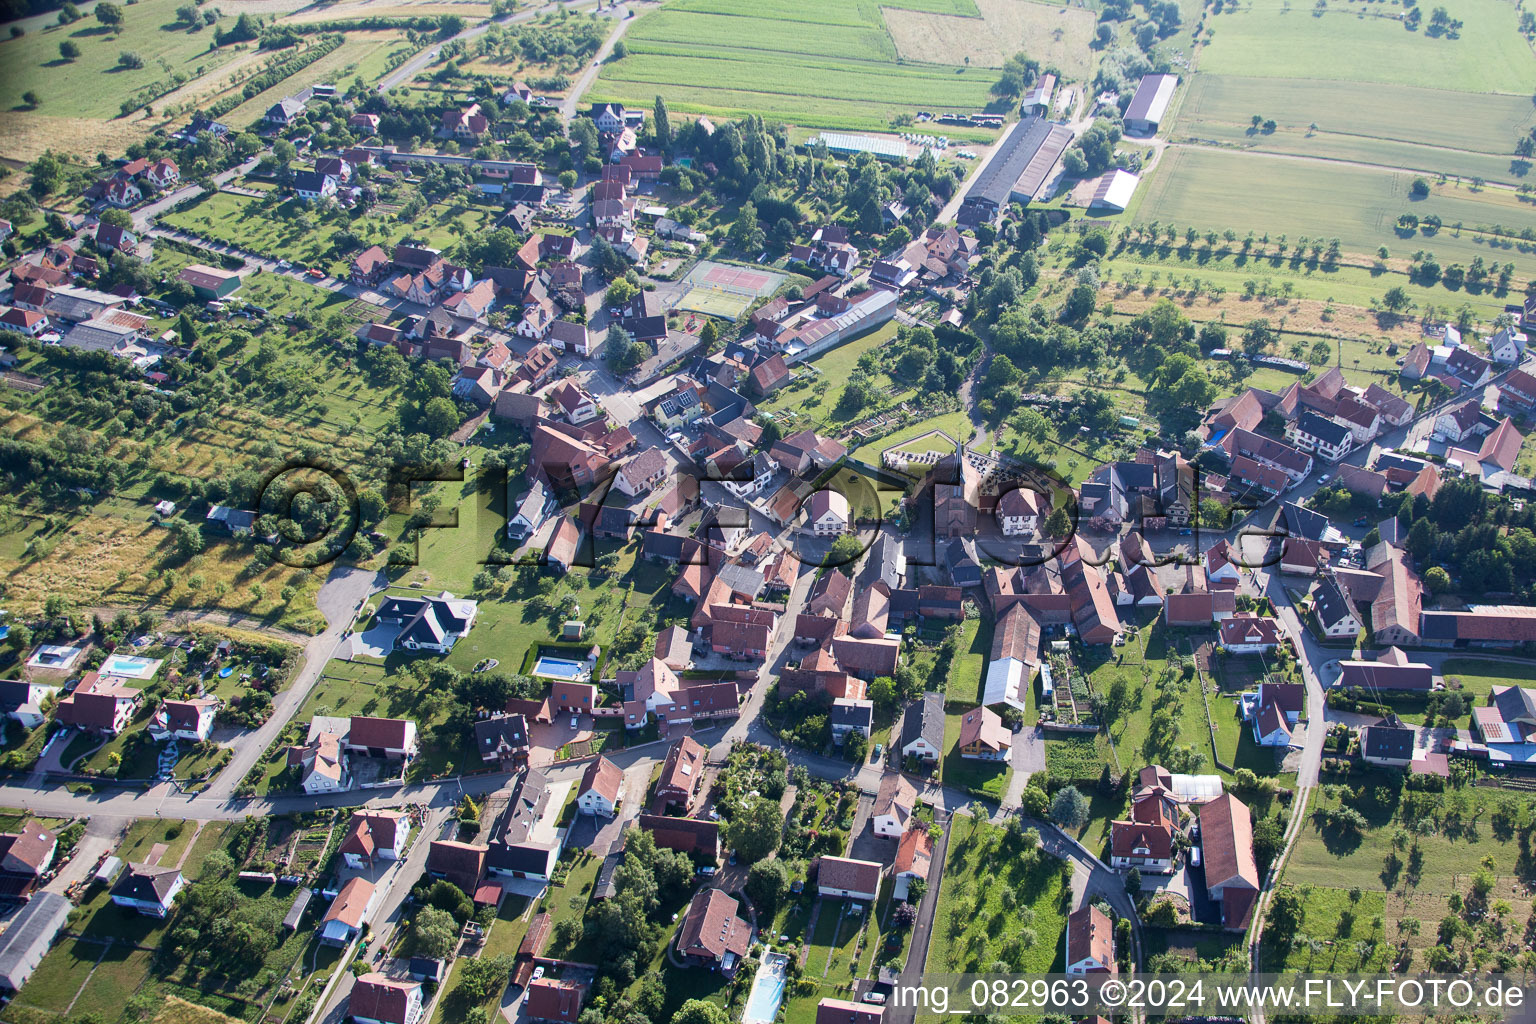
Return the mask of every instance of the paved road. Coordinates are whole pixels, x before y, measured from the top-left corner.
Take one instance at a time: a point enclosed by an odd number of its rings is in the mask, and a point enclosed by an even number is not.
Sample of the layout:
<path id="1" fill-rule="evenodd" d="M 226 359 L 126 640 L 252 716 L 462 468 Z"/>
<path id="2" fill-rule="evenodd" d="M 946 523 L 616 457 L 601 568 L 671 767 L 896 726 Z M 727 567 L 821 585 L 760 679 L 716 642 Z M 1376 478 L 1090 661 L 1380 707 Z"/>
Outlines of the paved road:
<path id="1" fill-rule="evenodd" d="M 596 79 L 603 63 L 611 54 L 614 46 L 624 34 L 635 16 L 628 6 L 616 6 L 609 9 L 609 16 L 619 20 L 596 54 L 591 65 L 585 69 L 560 103 L 559 110 L 563 118 L 568 121 L 575 117 L 582 97 Z"/>
<path id="2" fill-rule="evenodd" d="M 936 822 L 942 826 L 942 833 L 935 846 L 927 880 L 928 885 L 918 909 L 918 915 L 913 924 L 911 945 L 900 975 L 899 984 L 904 989 L 920 985 L 925 972 L 932 935 L 932 928 L 943 879 L 943 867 L 947 854 L 953 820 L 953 816 L 936 814 Z M 915 1019 L 916 1007 L 894 1006 L 886 1011 L 893 1024 L 910 1024 Z"/>
<path id="3" fill-rule="evenodd" d="M 424 873 L 431 840 L 451 838 L 457 827 L 456 820 L 450 820 L 453 808 L 440 805 L 429 810 L 404 860 L 389 865 L 382 871 L 345 872 L 348 876 L 360 874 L 373 880 L 383 889 L 377 909 L 370 921 L 370 934 L 367 946 L 358 950 L 357 956 L 378 970 L 388 958 L 390 947 L 397 945 L 393 936 L 402 921 L 405 898 Z M 346 1017 L 347 1003 L 355 980 L 351 971 L 346 971 L 334 987 L 328 1001 L 309 1019 L 338 1024 Z"/>

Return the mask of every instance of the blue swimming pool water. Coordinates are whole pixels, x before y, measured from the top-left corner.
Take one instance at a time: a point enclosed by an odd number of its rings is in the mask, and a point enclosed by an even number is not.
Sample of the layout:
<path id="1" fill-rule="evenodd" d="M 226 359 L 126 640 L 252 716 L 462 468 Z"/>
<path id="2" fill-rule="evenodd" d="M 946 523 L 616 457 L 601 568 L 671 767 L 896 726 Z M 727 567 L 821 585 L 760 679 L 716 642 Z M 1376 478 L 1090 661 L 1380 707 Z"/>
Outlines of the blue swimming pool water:
<path id="1" fill-rule="evenodd" d="M 219 669 L 218 676 L 221 678 L 228 678 L 233 672 L 233 668 L 229 666 Z"/>
<path id="2" fill-rule="evenodd" d="M 775 1019 L 779 1005 L 782 1000 L 786 981 L 785 965 L 788 959 L 781 954 L 769 954 L 755 976 L 743 1016 L 743 1024 L 770 1024 Z"/>
<path id="3" fill-rule="evenodd" d="M 578 679 L 583 670 L 584 666 L 580 663 L 568 660 L 541 656 L 535 664 L 533 674 L 537 676 L 569 680 Z"/>

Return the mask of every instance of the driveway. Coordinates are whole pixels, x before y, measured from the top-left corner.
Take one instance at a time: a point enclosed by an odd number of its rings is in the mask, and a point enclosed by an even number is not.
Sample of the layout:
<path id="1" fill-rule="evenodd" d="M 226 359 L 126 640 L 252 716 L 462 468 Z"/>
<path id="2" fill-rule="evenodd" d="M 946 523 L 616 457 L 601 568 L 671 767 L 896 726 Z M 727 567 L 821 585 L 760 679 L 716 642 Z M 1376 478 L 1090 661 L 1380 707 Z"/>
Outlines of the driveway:
<path id="1" fill-rule="evenodd" d="M 392 651 L 394 642 L 400 631 L 399 625 L 385 625 L 381 624 L 364 632 L 353 633 L 348 639 L 351 657 L 363 656 L 383 660 Z"/>

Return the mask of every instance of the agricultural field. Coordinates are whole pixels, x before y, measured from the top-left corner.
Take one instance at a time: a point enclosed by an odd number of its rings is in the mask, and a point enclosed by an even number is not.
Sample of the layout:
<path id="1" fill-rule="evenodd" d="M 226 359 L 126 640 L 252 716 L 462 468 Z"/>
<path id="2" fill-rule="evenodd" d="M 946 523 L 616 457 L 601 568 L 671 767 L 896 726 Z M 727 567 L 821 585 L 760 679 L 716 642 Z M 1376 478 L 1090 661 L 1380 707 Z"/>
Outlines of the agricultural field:
<path id="1" fill-rule="evenodd" d="M 1529 94 L 1532 53 L 1517 30 L 1517 8 L 1497 0 L 1451 0 L 1444 5 L 1451 17 L 1464 22 L 1458 39 L 1431 37 L 1424 29 L 1409 31 L 1402 23 L 1398 6 L 1346 0 L 1319 13 L 1286 0 L 1255 0 L 1240 7 L 1230 6 L 1207 22 L 1212 36 L 1199 57 L 1201 74 L 1242 75 L 1266 78 L 1421 86 L 1428 81 L 1446 89 L 1475 93 Z M 1353 105 L 1353 91 L 1342 94 L 1344 109 Z"/>
<path id="2" fill-rule="evenodd" d="M 1525 95 L 1472 94 L 1404 85 L 1354 83 L 1348 87 L 1348 104 L 1340 104 L 1341 88 L 1337 83 L 1313 80 L 1284 81 L 1246 76 L 1201 74 L 1194 77 L 1182 105 L 1175 138 L 1299 155 L 1518 183 L 1523 178 L 1511 169 L 1514 140 L 1536 124 L 1536 108 Z M 1275 132 L 1256 130 L 1251 123 L 1254 115 L 1277 121 Z"/>
<path id="3" fill-rule="evenodd" d="M 1188 147 L 1170 149 L 1150 182 L 1144 184 L 1136 224 L 1169 223 L 1203 232 L 1233 230 L 1240 236 L 1250 230 L 1273 236 L 1339 238 L 1344 252 L 1373 254 L 1380 245 L 1398 252 L 1421 249 L 1432 253 L 1443 263 L 1468 263 L 1478 256 L 1489 262 L 1513 262 L 1517 281 L 1536 275 L 1536 247 L 1515 238 L 1525 229 L 1536 230 L 1536 208 L 1518 202 L 1513 192 L 1452 182 L 1434 185 L 1425 200 L 1411 200 L 1412 173 L 1306 161 L 1272 155 Z M 1399 215 L 1439 215 L 1445 226 L 1432 237 L 1401 238 L 1395 226 Z M 1255 194 L 1265 195 L 1263 204 L 1254 203 Z M 1499 227 L 1497 241 L 1489 229 Z"/>
<path id="4" fill-rule="evenodd" d="M 341 0 L 335 3 L 307 6 L 285 19 L 293 23 L 346 21 L 355 19 L 460 16 L 468 23 L 472 24 L 491 16 L 491 4 L 486 0 Z"/>
<path id="5" fill-rule="evenodd" d="M 388 57 L 392 54 L 406 54 L 415 51 L 397 30 L 380 31 L 348 31 L 342 45 L 276 85 L 244 102 L 226 115 L 224 120 L 236 126 L 242 126 L 258 120 L 273 103 L 306 87 L 321 82 L 332 82 L 343 88 L 357 76 L 367 82 L 377 79 L 386 72 Z"/>
<path id="6" fill-rule="evenodd" d="M 982 24 L 978 26 L 976 16 L 915 10 L 912 5 L 882 8 L 882 13 L 897 52 L 902 58 L 946 64 L 997 67 L 1021 47 L 1044 65 L 1059 68 L 1068 79 L 1091 79 L 1094 59 L 1090 46 L 1097 20 L 1088 9 L 1026 0 L 976 0 Z"/>
<path id="7" fill-rule="evenodd" d="M 877 130 L 889 128 L 894 117 L 920 110 L 973 112 L 988 106 L 991 76 L 983 70 L 935 63 L 897 62 L 898 55 L 875 4 L 850 0 L 818 3 L 802 0 L 773 6 L 771 16 L 759 6 L 739 0 L 677 0 L 638 22 L 624 37 L 629 56 L 607 64 L 588 97 L 597 101 L 616 100 L 645 106 L 659 93 L 674 110 L 731 118 L 751 113 L 803 126 Z M 938 1 L 924 8 L 953 15 L 958 4 Z"/>

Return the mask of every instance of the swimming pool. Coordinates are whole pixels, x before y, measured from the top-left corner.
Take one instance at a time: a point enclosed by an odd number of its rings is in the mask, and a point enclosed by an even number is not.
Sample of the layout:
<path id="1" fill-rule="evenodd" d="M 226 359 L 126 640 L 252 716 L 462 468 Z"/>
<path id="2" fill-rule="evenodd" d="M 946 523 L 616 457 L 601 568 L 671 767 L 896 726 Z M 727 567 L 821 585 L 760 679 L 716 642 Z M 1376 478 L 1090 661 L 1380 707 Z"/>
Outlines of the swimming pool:
<path id="1" fill-rule="evenodd" d="M 100 671 L 105 674 L 134 679 L 149 679 L 155 674 L 162 662 L 156 659 L 111 655 L 103 662 Z"/>
<path id="2" fill-rule="evenodd" d="M 788 957 L 782 954 L 771 953 L 766 956 L 753 981 L 742 1019 L 743 1024 L 772 1024 L 784 994 Z"/>
<path id="3" fill-rule="evenodd" d="M 546 656 L 540 656 L 534 665 L 533 676 L 571 681 L 585 678 L 587 673 L 585 663 Z"/>

